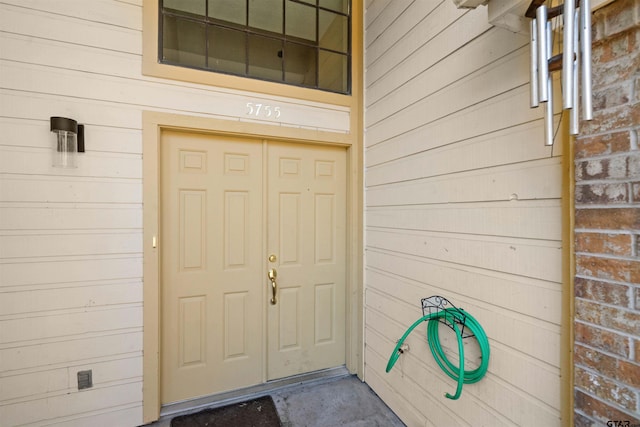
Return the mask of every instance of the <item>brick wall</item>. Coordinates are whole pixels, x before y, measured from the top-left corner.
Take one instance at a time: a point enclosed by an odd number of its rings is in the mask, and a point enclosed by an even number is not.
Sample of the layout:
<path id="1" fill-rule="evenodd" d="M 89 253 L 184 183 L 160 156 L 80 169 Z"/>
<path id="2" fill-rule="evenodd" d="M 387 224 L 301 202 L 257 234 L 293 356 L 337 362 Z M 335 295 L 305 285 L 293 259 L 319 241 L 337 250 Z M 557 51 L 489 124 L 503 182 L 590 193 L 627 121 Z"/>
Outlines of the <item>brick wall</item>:
<path id="1" fill-rule="evenodd" d="M 581 135 L 576 139 L 575 154 L 576 187 L 575 200 L 575 240 L 576 262 L 575 295 L 575 426 L 606 425 L 609 420 L 620 420 L 640 425 L 640 152 L 637 147 L 640 128 L 640 0 L 618 0 L 593 14 L 593 37 L 594 121 L 581 123 Z"/>

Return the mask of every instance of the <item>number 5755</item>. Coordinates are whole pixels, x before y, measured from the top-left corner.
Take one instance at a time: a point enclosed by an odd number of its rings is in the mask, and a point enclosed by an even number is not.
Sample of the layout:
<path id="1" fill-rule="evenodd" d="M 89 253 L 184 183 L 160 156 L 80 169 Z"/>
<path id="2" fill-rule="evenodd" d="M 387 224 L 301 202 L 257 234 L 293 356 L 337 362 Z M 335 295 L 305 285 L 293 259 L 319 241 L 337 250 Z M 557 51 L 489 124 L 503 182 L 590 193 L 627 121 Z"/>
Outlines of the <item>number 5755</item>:
<path id="1" fill-rule="evenodd" d="M 275 119 L 280 118 L 281 114 L 280 107 L 276 107 L 266 104 L 249 102 L 246 104 L 247 110 L 246 114 L 252 116 L 258 117 L 262 116 L 268 118 L 274 117 Z"/>

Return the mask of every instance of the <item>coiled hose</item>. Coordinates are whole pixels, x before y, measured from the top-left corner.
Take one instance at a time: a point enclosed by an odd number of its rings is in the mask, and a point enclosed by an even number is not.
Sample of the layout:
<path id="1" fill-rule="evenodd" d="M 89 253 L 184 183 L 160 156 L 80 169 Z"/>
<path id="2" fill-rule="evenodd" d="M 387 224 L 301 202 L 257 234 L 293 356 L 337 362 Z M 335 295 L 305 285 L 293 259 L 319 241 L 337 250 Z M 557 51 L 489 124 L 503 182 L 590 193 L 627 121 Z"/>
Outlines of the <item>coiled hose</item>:
<path id="1" fill-rule="evenodd" d="M 424 321 L 428 321 L 426 336 L 432 355 L 442 370 L 451 378 L 457 381 L 457 388 L 454 396 L 446 392 L 445 397 L 454 400 L 458 399 L 461 395 L 463 384 L 470 384 L 478 382 L 487 372 L 490 354 L 490 349 L 488 339 L 484 330 L 474 317 L 469 314 L 453 308 L 447 308 L 440 311 L 423 316 L 410 326 L 398 342 L 387 364 L 386 372 L 390 371 L 402 353 L 401 348 L 405 340 L 412 331 Z M 461 332 L 457 323 L 463 323 L 475 336 L 479 344 L 481 355 L 481 364 L 476 369 L 469 371 L 464 370 L 464 347 Z M 459 366 L 456 366 L 448 360 L 440 343 L 439 330 L 438 324 L 440 319 L 453 326 L 457 339 L 459 355 Z"/>

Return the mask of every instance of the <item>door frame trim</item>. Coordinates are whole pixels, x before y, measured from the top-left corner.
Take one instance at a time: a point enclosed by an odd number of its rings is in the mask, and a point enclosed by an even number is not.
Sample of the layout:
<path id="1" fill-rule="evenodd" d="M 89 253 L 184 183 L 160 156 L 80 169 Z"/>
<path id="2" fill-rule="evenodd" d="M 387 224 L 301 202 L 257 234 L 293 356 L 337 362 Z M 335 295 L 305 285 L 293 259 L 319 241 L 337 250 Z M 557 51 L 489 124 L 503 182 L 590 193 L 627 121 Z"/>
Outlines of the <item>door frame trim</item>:
<path id="1" fill-rule="evenodd" d="M 309 144 L 342 146 L 347 150 L 347 189 L 346 302 L 346 367 L 352 373 L 364 378 L 363 345 L 363 299 L 362 262 L 363 257 L 362 232 L 363 223 L 362 200 L 362 146 L 358 135 L 270 125 L 251 122 L 243 122 L 148 111 L 143 111 L 142 123 L 143 153 L 143 389 L 143 416 L 144 424 L 159 420 L 161 407 L 160 395 L 160 327 L 161 321 L 160 298 L 160 250 L 162 242 L 159 235 L 160 215 L 160 174 L 159 153 L 162 131 L 166 129 L 205 133 L 217 136 L 237 136 L 261 140 L 300 142 Z"/>

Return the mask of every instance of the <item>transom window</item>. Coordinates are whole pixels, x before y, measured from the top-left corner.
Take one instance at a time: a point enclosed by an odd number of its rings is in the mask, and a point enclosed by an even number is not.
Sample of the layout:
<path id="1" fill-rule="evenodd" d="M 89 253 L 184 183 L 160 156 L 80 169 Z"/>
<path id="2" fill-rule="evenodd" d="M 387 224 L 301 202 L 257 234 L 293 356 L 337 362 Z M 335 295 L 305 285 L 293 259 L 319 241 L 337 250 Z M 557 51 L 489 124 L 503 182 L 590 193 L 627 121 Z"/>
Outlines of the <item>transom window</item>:
<path id="1" fill-rule="evenodd" d="M 351 50 L 350 35 L 351 31 L 350 0 L 160 0 L 160 37 L 159 56 L 162 63 L 206 70 L 318 89 L 340 93 L 351 93 Z"/>

